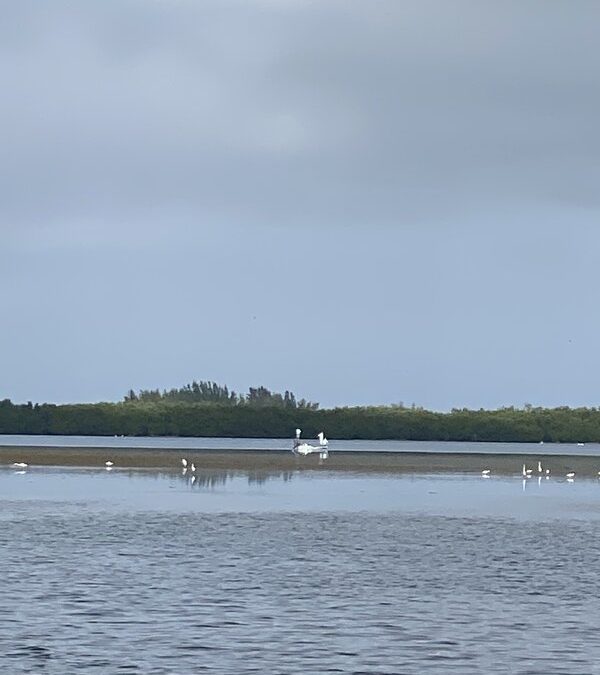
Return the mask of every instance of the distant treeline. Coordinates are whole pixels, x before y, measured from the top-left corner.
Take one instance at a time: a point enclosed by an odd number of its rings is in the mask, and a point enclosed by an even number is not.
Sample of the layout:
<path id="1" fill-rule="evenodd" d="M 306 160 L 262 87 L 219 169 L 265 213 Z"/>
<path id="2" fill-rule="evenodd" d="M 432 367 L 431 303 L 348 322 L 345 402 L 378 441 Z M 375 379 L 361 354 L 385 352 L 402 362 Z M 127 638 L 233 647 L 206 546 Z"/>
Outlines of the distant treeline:
<path id="1" fill-rule="evenodd" d="M 222 386 L 214 382 L 195 381 L 182 387 L 168 390 L 141 390 L 137 393 L 131 389 L 124 399 L 126 403 L 142 402 L 191 403 L 202 403 L 232 406 L 273 407 L 296 409 L 295 408 L 317 410 L 320 404 L 301 399 L 297 401 L 294 393 L 286 390 L 283 395 L 279 393 L 275 393 L 262 386 L 255 388 L 250 387 L 247 394 L 239 394 L 234 391 L 230 391 L 227 386 Z"/>
<path id="2" fill-rule="evenodd" d="M 0 401 L 0 434 L 45 434 L 90 435 L 245 437 L 292 437 L 296 427 L 302 428 L 304 437 L 314 437 L 321 429 L 332 439 L 384 439 L 527 442 L 600 442 L 600 408 L 503 408 L 495 411 L 458 409 L 443 413 L 399 406 L 317 409 L 315 405 L 287 405 L 278 400 L 272 404 L 252 404 L 246 399 L 237 403 L 181 400 L 160 394 L 155 400 L 149 399 L 141 392 L 133 398 L 129 394 L 124 402 L 68 405 L 40 404 L 14 404 L 9 400 Z"/>

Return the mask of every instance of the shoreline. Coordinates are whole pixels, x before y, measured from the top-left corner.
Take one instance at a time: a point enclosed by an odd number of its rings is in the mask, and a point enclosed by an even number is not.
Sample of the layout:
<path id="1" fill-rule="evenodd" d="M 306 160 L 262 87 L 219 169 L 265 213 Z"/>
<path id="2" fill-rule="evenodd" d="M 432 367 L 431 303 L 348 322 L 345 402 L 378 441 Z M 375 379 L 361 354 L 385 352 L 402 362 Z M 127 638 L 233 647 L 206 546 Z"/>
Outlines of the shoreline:
<path id="1" fill-rule="evenodd" d="M 114 469 L 147 469 L 182 470 L 181 458 L 186 457 L 189 463 L 194 462 L 198 471 L 222 470 L 241 471 L 300 471 L 305 470 L 347 473 L 404 473 L 408 474 L 449 473 L 480 474 L 482 470 L 489 469 L 492 475 L 520 475 L 524 462 L 532 471 L 532 477 L 538 476 L 537 465 L 540 460 L 544 469 L 549 468 L 553 476 L 560 477 L 573 470 L 579 476 L 597 477 L 600 470 L 600 457 L 587 455 L 562 455 L 525 452 L 508 454 L 498 453 L 414 452 L 332 451 L 327 460 L 320 461 L 317 454 L 304 457 L 295 456 L 290 451 L 276 450 L 166 450 L 131 448 L 1 446 L 0 451 L 0 468 L 9 468 L 13 462 L 25 462 L 31 467 L 70 467 L 103 468 L 106 460 L 114 462 Z"/>

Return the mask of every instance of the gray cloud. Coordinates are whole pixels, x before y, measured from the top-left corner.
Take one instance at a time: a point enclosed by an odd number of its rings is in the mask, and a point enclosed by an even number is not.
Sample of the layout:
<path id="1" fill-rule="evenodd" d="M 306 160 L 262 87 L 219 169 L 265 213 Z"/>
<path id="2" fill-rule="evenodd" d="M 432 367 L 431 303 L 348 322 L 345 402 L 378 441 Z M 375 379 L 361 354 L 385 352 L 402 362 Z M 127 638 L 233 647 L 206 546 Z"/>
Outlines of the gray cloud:
<path id="1" fill-rule="evenodd" d="M 586 336 L 598 328 L 593 309 L 599 166 L 600 51 L 595 34 L 600 12 L 596 2 L 309 2 L 305 0 L 58 2 L 0 2 L 0 142 L 0 280 L 5 288 L 0 306 L 12 321 L 0 340 L 6 394 L 24 398 L 113 398 L 130 386 L 166 386 L 206 376 L 240 387 L 254 383 L 293 388 L 328 403 L 412 400 L 439 407 L 520 402 L 588 402 L 596 395 L 589 365 L 597 357 Z M 297 321 L 308 329 L 291 331 Z"/>
<path id="2" fill-rule="evenodd" d="M 72 215 L 111 218 L 123 211 L 145 217 L 156 208 L 255 221 L 280 219 L 293 203 L 300 219 L 335 218 L 405 222 L 431 215 L 433 200 L 445 211 L 463 203 L 465 194 L 485 202 L 515 199 L 518 203 L 564 201 L 597 203 L 590 174 L 597 175 L 598 52 L 593 27 L 600 11 L 595 4 L 533 3 L 378 3 L 376 8 L 363 3 L 119 2 L 40 5 L 4 3 L 5 35 L 0 81 L 8 96 L 0 117 L 5 155 L 2 201 L 10 219 Z"/>

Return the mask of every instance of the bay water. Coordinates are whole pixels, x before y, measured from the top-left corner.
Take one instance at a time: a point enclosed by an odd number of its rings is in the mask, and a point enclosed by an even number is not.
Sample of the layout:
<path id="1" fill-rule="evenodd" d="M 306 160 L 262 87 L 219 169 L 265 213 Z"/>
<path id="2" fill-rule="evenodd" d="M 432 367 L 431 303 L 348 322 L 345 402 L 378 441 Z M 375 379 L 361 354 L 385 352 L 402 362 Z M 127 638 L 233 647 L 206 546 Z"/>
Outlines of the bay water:
<path id="1" fill-rule="evenodd" d="M 0 469 L 0 673 L 133 673 L 154 674 L 221 673 L 600 673 L 600 601 L 597 596 L 600 549 L 600 484 L 593 480 L 492 478 L 458 475 L 340 475 L 332 472 L 268 473 L 207 472 L 194 476 L 177 472 L 37 468 L 24 471 Z"/>

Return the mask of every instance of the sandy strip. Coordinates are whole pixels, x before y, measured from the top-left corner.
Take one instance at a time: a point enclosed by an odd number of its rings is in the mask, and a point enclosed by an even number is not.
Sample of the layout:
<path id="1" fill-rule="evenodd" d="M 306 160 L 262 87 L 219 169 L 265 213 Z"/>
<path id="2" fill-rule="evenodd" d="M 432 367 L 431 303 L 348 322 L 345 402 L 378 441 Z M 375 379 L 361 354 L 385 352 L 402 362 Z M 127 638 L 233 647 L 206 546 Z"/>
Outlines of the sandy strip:
<path id="1" fill-rule="evenodd" d="M 25 462 L 31 466 L 60 466 L 103 467 L 105 461 L 110 460 L 115 463 L 115 468 L 181 469 L 181 457 L 185 457 L 200 470 L 271 471 L 320 470 L 347 472 L 376 473 L 479 473 L 484 469 L 490 469 L 492 474 L 507 475 L 517 475 L 521 473 L 523 463 L 533 470 L 533 477 L 538 477 L 537 464 L 540 460 L 544 469 L 549 468 L 553 476 L 563 476 L 570 470 L 581 476 L 597 476 L 600 469 L 600 458 L 580 455 L 504 454 L 349 452 L 332 452 L 327 460 L 321 462 L 317 454 L 298 458 L 290 452 L 275 451 L 171 450 L 137 449 L 19 447 L 0 447 L 0 465 L 9 465 L 15 462 Z"/>

